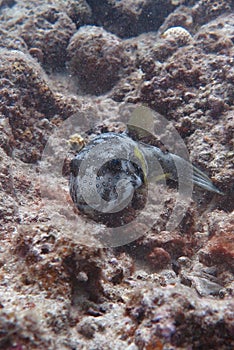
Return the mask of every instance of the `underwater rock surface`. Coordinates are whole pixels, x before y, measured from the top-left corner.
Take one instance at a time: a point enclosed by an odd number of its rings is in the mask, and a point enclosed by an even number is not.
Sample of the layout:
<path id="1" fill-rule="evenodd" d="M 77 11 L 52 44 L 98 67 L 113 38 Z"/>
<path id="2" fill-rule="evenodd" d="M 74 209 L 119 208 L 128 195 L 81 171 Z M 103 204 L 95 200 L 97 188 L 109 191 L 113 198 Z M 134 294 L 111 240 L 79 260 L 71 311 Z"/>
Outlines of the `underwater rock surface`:
<path id="1" fill-rule="evenodd" d="M 234 2 L 209 0 L 143 0 L 131 1 L 103 0 L 97 1 L 53 0 L 45 1 L 15 0 L 2 0 L 0 4 L 0 236 L 0 348 L 5 350 L 64 349 L 128 350 L 209 349 L 230 350 L 234 348 L 234 224 L 233 207 L 234 53 Z M 158 196 L 149 206 L 145 217 L 149 219 L 157 214 L 153 227 L 142 227 L 146 234 L 129 244 L 113 248 L 101 248 L 95 237 L 104 236 L 105 225 L 95 225 L 75 209 L 69 194 L 68 182 L 70 161 L 83 144 L 103 132 L 123 132 L 126 118 L 122 108 L 127 104 L 134 106 L 144 103 L 171 121 L 186 145 L 192 162 L 211 177 L 216 186 L 224 192 L 224 197 L 196 190 L 180 225 L 168 231 L 167 222 L 176 200 L 176 188 L 158 187 Z M 71 128 L 68 135 L 58 134 L 59 145 L 51 142 L 47 159 L 43 157 L 48 138 L 77 112 L 87 132 L 83 139 Z M 170 38 L 163 34 L 175 27 L 183 27 L 186 39 Z M 62 160 L 62 176 L 56 176 L 57 160 L 69 143 L 71 147 Z M 41 167 L 49 169 L 42 182 Z"/>
<path id="2" fill-rule="evenodd" d="M 69 70 L 74 77 L 78 79 L 78 83 L 77 83 L 84 92 L 96 95 L 102 94 L 110 90 L 116 83 L 124 72 L 124 68 L 128 67 L 130 59 L 124 51 L 124 46 L 122 41 L 116 36 L 99 27 L 90 25 L 81 27 L 71 38 L 69 45 L 67 49 L 69 58 Z"/>

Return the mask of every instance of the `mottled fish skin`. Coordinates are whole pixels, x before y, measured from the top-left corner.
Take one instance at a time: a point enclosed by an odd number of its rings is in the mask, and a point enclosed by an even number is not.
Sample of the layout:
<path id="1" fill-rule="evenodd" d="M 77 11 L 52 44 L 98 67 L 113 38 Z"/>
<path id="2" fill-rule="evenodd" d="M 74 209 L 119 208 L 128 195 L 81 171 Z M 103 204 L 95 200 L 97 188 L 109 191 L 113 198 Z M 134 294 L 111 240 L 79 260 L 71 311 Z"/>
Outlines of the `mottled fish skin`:
<path id="1" fill-rule="evenodd" d="M 174 154 L 168 152 L 164 152 L 157 147 L 132 140 L 126 133 L 119 134 L 110 132 L 98 136 L 84 147 L 71 162 L 70 187 L 70 193 L 72 198 L 78 209 L 86 213 L 93 211 L 87 205 L 80 193 L 79 182 L 79 170 L 81 162 L 88 156 L 90 151 L 107 140 L 111 142 L 118 140 L 121 148 L 126 148 L 129 158 L 123 157 L 125 159 L 114 159 L 107 161 L 107 163 L 101 167 L 96 178 L 97 193 L 106 201 L 110 203 L 119 196 L 128 196 L 131 191 L 134 191 L 159 174 L 158 169 L 160 164 L 161 168 L 161 172 L 174 181 L 178 181 L 183 184 L 191 184 L 212 192 L 219 194 L 223 194 L 212 182 L 207 175 L 182 158 Z M 117 185 L 120 180 L 125 181 L 128 187 L 120 193 L 117 193 Z M 179 176 L 177 170 L 181 170 Z"/>
<path id="2" fill-rule="evenodd" d="M 105 212 L 112 212 L 112 205 L 113 201 L 118 199 L 121 203 L 125 201 L 134 194 L 134 191 L 141 187 L 145 181 L 144 174 L 140 166 L 124 157 L 124 159 L 112 159 L 108 161 L 103 165 L 99 169 L 95 180 L 96 188 L 98 195 L 105 201 Z M 91 150 L 95 149 L 95 146 L 99 145 L 107 140 L 109 141 L 119 139 L 121 142 L 121 147 L 123 146 L 127 136 L 124 134 L 106 133 L 97 137 L 84 147 L 71 162 L 70 185 L 70 194 L 74 203 L 76 204 L 77 208 L 86 214 L 91 215 L 95 212 L 97 216 L 97 212 L 88 206 L 81 193 L 79 177 L 79 171 L 82 161 L 89 156 Z M 132 139 L 131 142 L 131 146 L 136 145 Z M 130 147 L 127 153 L 131 151 L 132 147 Z M 98 153 L 96 158 L 98 164 Z"/>

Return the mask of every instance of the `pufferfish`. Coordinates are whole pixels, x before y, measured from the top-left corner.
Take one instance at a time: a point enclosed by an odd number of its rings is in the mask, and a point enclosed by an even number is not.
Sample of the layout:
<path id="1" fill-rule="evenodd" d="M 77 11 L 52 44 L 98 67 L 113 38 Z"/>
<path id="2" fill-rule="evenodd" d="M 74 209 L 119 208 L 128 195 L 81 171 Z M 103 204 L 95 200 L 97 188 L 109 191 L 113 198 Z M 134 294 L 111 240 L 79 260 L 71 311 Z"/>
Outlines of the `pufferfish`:
<path id="1" fill-rule="evenodd" d="M 71 170 L 69 184 L 71 197 L 78 210 L 96 221 L 112 227 L 123 225 L 132 220 L 135 216 L 138 210 L 143 208 L 146 202 L 147 190 L 147 185 L 149 181 L 157 181 L 164 178 L 179 182 L 181 186 L 190 184 L 218 194 L 223 194 L 212 182 L 207 175 L 182 158 L 174 154 L 162 151 L 160 148 L 132 139 L 130 131 L 122 133 L 107 132 L 96 137 L 85 146 L 75 157 L 71 162 Z"/>

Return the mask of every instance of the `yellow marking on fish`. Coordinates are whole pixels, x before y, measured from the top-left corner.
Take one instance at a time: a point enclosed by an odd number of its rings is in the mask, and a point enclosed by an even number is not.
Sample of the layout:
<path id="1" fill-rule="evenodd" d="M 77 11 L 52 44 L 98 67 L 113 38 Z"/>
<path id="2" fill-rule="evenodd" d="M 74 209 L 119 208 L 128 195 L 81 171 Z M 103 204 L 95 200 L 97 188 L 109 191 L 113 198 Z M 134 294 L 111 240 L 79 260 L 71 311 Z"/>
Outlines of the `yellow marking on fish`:
<path id="1" fill-rule="evenodd" d="M 144 180 L 146 183 L 147 179 L 147 166 L 146 162 L 142 153 L 137 146 L 136 148 L 135 146 L 134 151 L 134 155 L 139 159 L 142 169 L 144 177 Z"/>
<path id="2" fill-rule="evenodd" d="M 161 174 L 153 178 L 154 183 L 155 182 L 159 182 L 161 180 L 170 178 L 170 173 L 164 173 L 166 174 Z"/>

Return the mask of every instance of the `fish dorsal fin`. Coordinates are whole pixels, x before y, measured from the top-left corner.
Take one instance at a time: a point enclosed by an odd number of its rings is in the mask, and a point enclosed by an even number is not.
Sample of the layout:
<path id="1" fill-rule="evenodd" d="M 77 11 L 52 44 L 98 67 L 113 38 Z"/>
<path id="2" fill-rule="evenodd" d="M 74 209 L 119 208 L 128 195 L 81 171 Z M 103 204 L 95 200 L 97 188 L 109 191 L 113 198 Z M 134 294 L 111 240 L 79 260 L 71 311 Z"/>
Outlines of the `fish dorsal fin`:
<path id="1" fill-rule="evenodd" d="M 150 108 L 143 106 L 139 106 L 134 109 L 134 110 L 127 124 L 127 132 L 129 136 L 133 139 L 137 141 L 141 141 L 146 138 L 150 137 L 154 137 L 154 117 L 152 112 Z"/>

